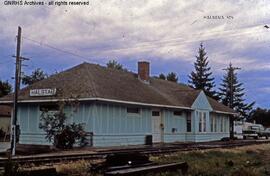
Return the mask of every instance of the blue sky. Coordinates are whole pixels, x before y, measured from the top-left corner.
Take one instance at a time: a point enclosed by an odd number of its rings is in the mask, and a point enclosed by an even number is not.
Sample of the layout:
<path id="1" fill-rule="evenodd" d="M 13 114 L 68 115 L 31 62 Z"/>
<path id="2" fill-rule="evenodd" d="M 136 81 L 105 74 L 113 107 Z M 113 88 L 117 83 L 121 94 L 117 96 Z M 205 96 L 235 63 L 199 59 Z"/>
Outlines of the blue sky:
<path id="1" fill-rule="evenodd" d="M 243 68 L 239 71 L 239 81 L 243 82 L 247 93 L 246 96 L 247 102 L 256 101 L 256 106 L 270 108 L 269 102 L 270 94 L 270 30 L 262 27 L 266 24 L 270 25 L 270 3 L 264 0 L 230 0 L 226 1 L 218 0 L 203 1 L 199 0 L 181 0 L 177 1 L 163 0 L 132 0 L 128 1 L 114 0 L 90 0 L 90 5 L 78 7 L 72 6 L 5 6 L 2 0 L 0 6 L 0 79 L 12 82 L 11 78 L 14 74 L 14 60 L 11 56 L 15 54 L 17 26 L 21 25 L 23 38 L 22 45 L 22 56 L 32 58 L 24 63 L 29 66 L 23 68 L 24 74 L 29 74 L 36 68 L 40 68 L 49 73 L 67 69 L 83 62 L 97 63 L 104 66 L 108 60 L 115 59 L 131 71 L 137 72 L 137 60 L 149 60 L 151 64 L 151 76 L 161 73 L 176 72 L 180 78 L 180 82 L 186 83 L 188 76 L 192 69 L 200 42 L 204 43 L 215 80 L 218 87 L 224 73 L 223 69 L 231 62 L 235 66 Z M 208 16 L 223 16 L 224 19 L 214 19 Z M 52 49 L 57 48 L 62 51 Z"/>

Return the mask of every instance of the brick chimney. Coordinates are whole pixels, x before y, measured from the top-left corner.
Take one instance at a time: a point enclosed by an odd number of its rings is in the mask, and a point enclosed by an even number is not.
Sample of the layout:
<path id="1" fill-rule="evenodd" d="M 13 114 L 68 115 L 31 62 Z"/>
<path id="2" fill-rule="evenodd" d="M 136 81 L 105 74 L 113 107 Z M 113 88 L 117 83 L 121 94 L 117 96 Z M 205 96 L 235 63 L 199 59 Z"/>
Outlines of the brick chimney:
<path id="1" fill-rule="evenodd" d="M 149 82 L 149 75 L 150 71 L 149 64 L 150 66 L 149 62 L 143 61 L 139 61 L 138 64 L 138 78 L 143 81 L 148 82 Z"/>

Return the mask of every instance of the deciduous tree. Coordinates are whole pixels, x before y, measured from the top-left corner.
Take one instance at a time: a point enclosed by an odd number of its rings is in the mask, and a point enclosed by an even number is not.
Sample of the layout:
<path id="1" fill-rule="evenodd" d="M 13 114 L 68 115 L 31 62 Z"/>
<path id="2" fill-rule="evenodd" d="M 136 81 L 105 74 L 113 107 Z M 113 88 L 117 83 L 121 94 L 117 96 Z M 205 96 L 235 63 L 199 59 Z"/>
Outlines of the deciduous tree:
<path id="1" fill-rule="evenodd" d="M 178 80 L 178 78 L 176 74 L 177 73 L 171 72 L 169 73 L 168 73 L 166 78 L 168 81 L 177 82 Z"/>
<path id="2" fill-rule="evenodd" d="M 266 110 L 268 109 L 257 108 L 257 109 L 251 111 L 250 116 L 249 116 L 247 121 L 252 122 L 254 122 L 254 120 L 257 124 L 261 124 L 266 127 L 270 127 L 270 109 Z"/>
<path id="3" fill-rule="evenodd" d="M 12 91 L 12 88 L 11 83 L 10 85 L 8 81 L 1 81 L 0 79 L 0 97 L 4 96 L 8 94 Z"/>
<path id="4" fill-rule="evenodd" d="M 107 65 L 107 68 L 115 69 L 118 70 L 127 71 L 127 69 L 123 68 L 123 65 L 119 63 L 115 60 L 109 60 L 106 65 Z"/>
<path id="5" fill-rule="evenodd" d="M 32 85 L 34 83 L 44 79 L 48 77 L 48 74 L 46 73 L 42 70 L 40 69 L 42 68 L 38 68 L 34 70 L 31 75 L 26 75 L 22 77 L 22 84 L 27 85 Z"/>
<path id="6" fill-rule="evenodd" d="M 160 76 L 157 78 L 161 79 L 166 80 L 166 76 L 162 73 L 158 75 Z"/>
<path id="7" fill-rule="evenodd" d="M 78 142 L 81 146 L 83 146 L 87 144 L 86 139 L 86 131 L 85 133 L 83 124 L 79 123 L 79 124 L 74 123 L 68 124 L 66 121 L 68 116 L 67 115 L 64 111 L 66 105 L 71 106 L 75 105 L 74 102 L 70 101 L 71 102 L 59 102 L 57 107 L 59 107 L 59 111 L 56 107 L 57 110 L 51 111 L 47 109 L 42 109 L 40 120 L 39 128 L 42 129 L 46 132 L 46 138 L 49 142 L 53 142 L 54 146 L 58 148 L 67 149 L 68 149 L 72 148 L 74 144 Z M 77 107 L 80 104 L 76 104 Z"/>

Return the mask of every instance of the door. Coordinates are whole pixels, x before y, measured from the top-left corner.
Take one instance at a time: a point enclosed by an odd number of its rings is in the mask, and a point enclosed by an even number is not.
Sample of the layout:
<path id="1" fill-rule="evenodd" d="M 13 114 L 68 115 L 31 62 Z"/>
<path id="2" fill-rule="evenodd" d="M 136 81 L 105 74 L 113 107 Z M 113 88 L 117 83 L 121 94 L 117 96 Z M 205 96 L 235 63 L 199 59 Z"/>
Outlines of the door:
<path id="1" fill-rule="evenodd" d="M 153 142 L 156 143 L 161 142 L 161 115 L 160 111 L 155 111 L 157 110 L 153 111 L 152 112 L 152 132 Z"/>

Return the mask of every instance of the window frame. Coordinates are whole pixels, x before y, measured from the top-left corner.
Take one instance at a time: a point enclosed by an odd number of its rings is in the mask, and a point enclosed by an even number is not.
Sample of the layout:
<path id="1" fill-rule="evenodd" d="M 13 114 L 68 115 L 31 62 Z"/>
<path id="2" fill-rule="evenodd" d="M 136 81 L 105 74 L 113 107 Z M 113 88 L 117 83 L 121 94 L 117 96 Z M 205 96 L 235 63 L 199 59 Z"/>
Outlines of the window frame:
<path id="1" fill-rule="evenodd" d="M 210 114 L 210 131 L 213 132 L 217 132 L 217 117 L 213 115 L 211 116 Z"/>
<path id="2" fill-rule="evenodd" d="M 126 107 L 126 113 L 129 115 L 137 115 L 137 116 L 141 114 L 141 108 L 137 107 Z M 136 109 L 139 111 L 135 112 L 131 112 L 127 111 L 130 109 Z"/>
<path id="3" fill-rule="evenodd" d="M 183 115 L 183 111 L 173 111 L 173 115 L 176 116 L 182 116 Z"/>
<path id="4" fill-rule="evenodd" d="M 152 111 L 151 115 L 156 117 L 160 117 L 161 116 L 161 112 L 157 110 L 152 110 Z M 153 113 L 158 113 L 158 115 L 154 115 Z"/>
<path id="5" fill-rule="evenodd" d="M 203 111 L 196 111 L 198 112 L 197 115 L 198 113 L 199 123 L 199 127 L 198 132 L 201 133 L 206 133 L 207 131 L 207 127 L 206 129 L 207 123 L 206 125 L 207 112 Z"/>
<path id="6" fill-rule="evenodd" d="M 224 132 L 224 121 L 222 116 L 220 116 L 220 132 Z"/>
<path id="7" fill-rule="evenodd" d="M 186 132 L 192 132 L 192 119 L 190 114 L 187 114 L 186 121 Z"/>

